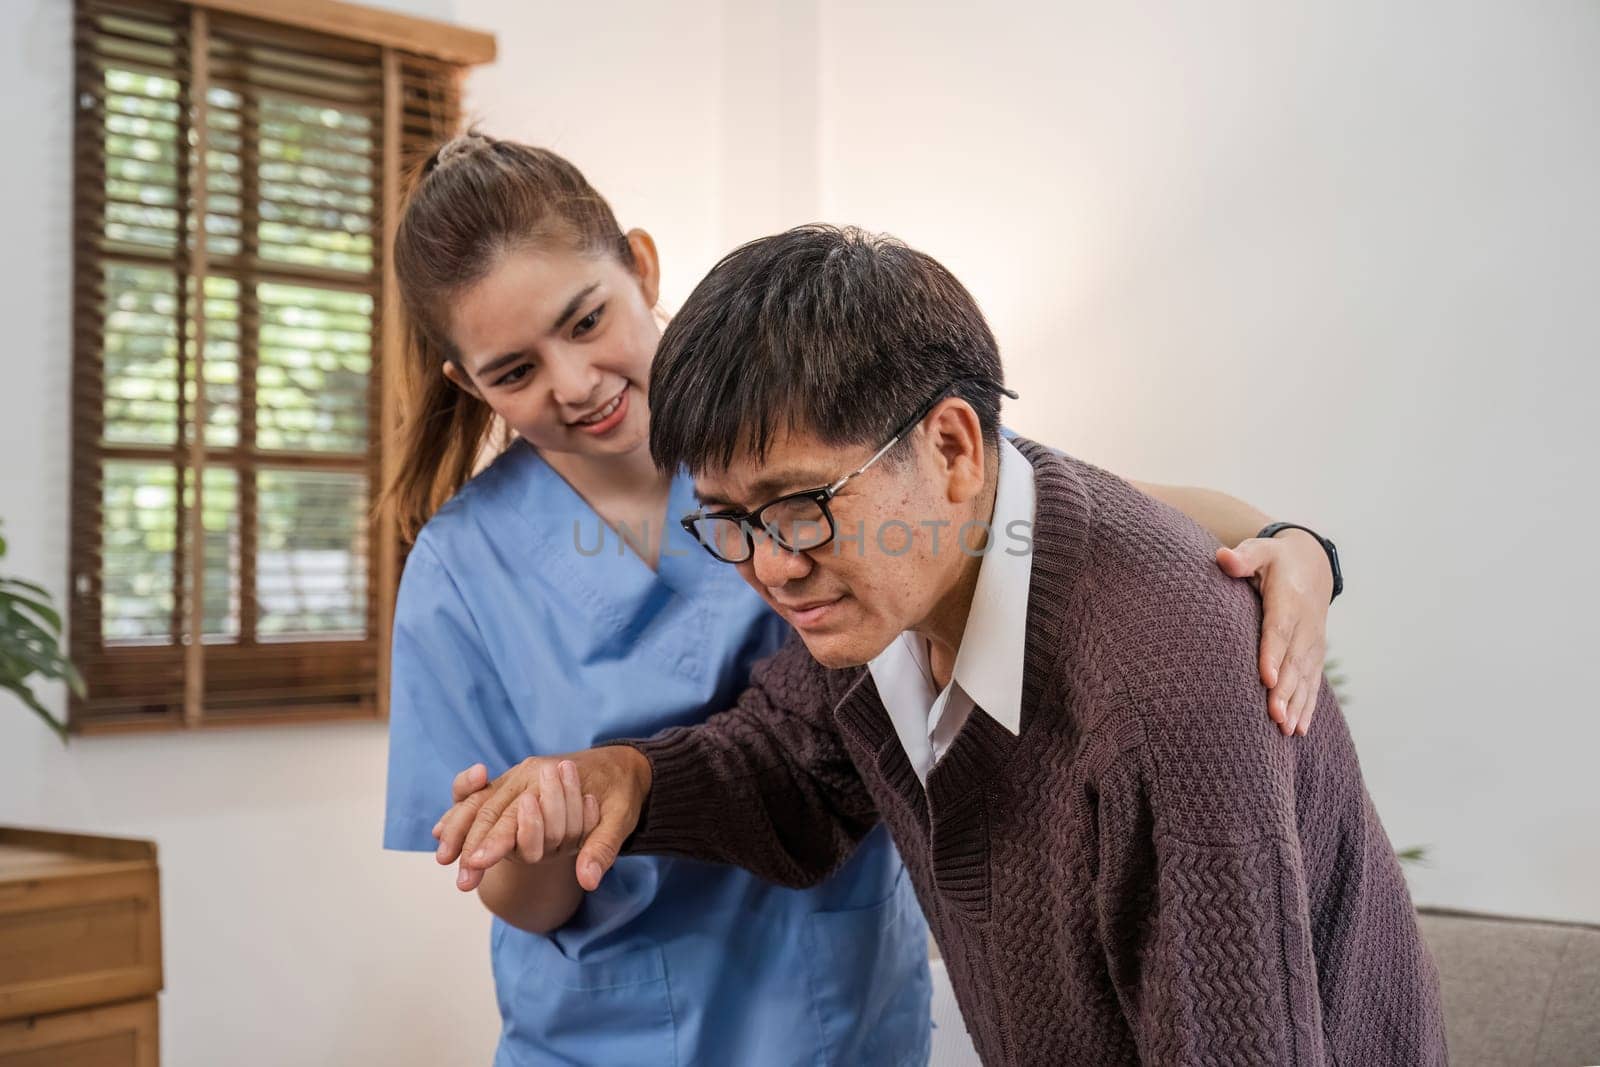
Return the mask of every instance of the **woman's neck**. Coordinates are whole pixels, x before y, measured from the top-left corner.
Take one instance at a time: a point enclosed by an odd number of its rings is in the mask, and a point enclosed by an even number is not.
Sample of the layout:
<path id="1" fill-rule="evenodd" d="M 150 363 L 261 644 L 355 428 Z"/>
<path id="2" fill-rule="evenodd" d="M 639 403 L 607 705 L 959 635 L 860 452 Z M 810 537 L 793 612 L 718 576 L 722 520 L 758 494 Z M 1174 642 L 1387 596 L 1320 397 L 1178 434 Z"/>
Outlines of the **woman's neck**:
<path id="1" fill-rule="evenodd" d="M 659 554 L 667 525 L 674 517 L 664 514 L 670 496 L 672 477 L 657 470 L 645 446 L 623 455 L 597 458 L 565 453 L 542 454 L 546 461 L 633 550 L 653 570 L 659 566 Z"/>
<path id="2" fill-rule="evenodd" d="M 642 446 L 624 454 L 596 457 L 567 452 L 541 452 L 541 457 L 578 492 L 593 504 L 601 500 L 646 499 L 668 492 L 672 477 L 659 471 L 652 460 L 647 445 Z"/>

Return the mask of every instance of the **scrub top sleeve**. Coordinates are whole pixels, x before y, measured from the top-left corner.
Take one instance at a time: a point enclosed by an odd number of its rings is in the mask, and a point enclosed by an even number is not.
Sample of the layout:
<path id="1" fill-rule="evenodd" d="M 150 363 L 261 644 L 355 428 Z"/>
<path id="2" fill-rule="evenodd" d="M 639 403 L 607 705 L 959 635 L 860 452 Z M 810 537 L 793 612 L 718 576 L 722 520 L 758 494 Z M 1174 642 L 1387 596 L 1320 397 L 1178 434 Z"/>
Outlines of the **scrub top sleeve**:
<path id="1" fill-rule="evenodd" d="M 516 745 L 506 735 L 518 720 L 487 652 L 482 636 L 454 580 L 426 541 L 419 539 L 407 560 L 397 598 L 392 649 L 387 796 L 383 844 L 386 849 L 432 851 L 437 847 L 431 828 L 451 804 L 451 782 L 457 774 L 478 761 L 486 764 L 491 780 L 521 757 L 508 751 Z"/>

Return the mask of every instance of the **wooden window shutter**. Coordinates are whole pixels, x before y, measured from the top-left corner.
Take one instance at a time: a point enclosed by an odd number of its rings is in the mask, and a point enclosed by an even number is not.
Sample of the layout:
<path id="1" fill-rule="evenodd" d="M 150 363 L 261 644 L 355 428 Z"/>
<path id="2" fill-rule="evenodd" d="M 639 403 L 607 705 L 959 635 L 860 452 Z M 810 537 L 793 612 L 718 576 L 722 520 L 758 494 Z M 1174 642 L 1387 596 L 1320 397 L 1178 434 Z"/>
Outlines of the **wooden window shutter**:
<path id="1" fill-rule="evenodd" d="M 389 262 L 406 169 L 458 126 L 463 61 L 395 47 L 417 21 L 346 5 L 255 1 L 77 0 L 75 37 L 74 314 L 70 646 L 88 689 L 69 709 L 76 730 L 381 715 L 385 704 L 388 625 L 399 564 L 399 540 L 371 506 L 391 468 L 396 376 L 403 335 Z M 326 24 L 360 26 L 356 37 L 323 31 Z M 471 31 L 447 27 L 452 44 Z"/>

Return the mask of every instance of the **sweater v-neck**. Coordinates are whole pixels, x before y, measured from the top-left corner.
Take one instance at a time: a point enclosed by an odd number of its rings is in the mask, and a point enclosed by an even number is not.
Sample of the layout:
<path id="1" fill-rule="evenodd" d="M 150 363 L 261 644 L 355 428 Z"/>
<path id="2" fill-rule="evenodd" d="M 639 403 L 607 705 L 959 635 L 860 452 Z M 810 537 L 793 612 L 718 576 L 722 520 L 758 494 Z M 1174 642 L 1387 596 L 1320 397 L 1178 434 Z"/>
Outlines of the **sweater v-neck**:
<path id="1" fill-rule="evenodd" d="M 929 774 L 926 789 L 916 776 L 869 671 L 863 666 L 833 711 L 838 727 L 875 755 L 879 772 L 928 830 L 937 882 L 955 904 L 987 912 L 989 870 L 986 808 L 1006 765 L 1027 738 L 1028 726 L 1058 671 L 1062 628 L 1075 585 L 1084 578 L 1089 553 L 1090 501 L 1082 481 L 1047 447 L 1020 436 L 1011 441 L 1034 467 L 1036 494 L 1024 659 L 1021 730 L 1015 737 L 978 705 Z"/>

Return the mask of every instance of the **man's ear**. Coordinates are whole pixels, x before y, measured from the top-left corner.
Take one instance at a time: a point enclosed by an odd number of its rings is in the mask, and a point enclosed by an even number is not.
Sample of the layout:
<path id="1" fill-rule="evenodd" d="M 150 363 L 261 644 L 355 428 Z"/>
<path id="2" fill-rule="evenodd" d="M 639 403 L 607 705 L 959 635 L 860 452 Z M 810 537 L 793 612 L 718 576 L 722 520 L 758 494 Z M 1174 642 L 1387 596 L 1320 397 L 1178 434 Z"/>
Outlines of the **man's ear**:
<path id="1" fill-rule="evenodd" d="M 957 504 L 966 503 L 982 492 L 986 480 L 988 456 L 985 449 L 981 423 L 975 410 L 964 399 L 949 397 L 934 408 L 924 425 L 937 456 L 938 470 L 946 480 L 945 492 L 949 502 Z"/>
<path id="2" fill-rule="evenodd" d="M 639 284 L 647 307 L 654 308 L 658 301 L 660 276 L 658 254 L 654 240 L 646 231 L 636 228 L 629 231 L 626 236 L 633 258 L 633 272 Z"/>
<path id="3" fill-rule="evenodd" d="M 447 360 L 443 365 L 443 374 L 453 385 L 477 399 L 482 400 L 482 396 L 470 378 L 458 364 L 452 360 Z"/>

